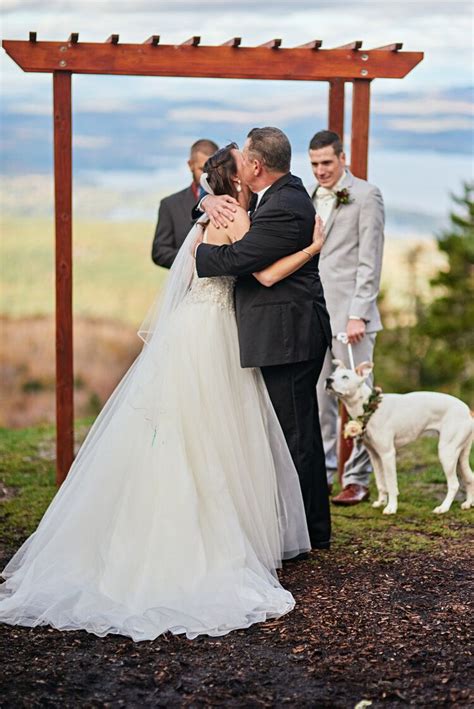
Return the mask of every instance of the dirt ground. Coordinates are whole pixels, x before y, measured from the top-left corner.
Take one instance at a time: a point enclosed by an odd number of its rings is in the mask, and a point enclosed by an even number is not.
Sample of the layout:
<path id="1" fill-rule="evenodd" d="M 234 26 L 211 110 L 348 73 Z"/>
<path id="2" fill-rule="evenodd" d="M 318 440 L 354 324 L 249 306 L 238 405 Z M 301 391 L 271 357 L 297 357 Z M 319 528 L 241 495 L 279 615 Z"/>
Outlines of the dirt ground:
<path id="1" fill-rule="evenodd" d="M 0 630 L 1 678 L 0 707 L 208 707 L 355 707 L 378 706 L 461 707 L 474 706 L 472 642 L 472 573 L 472 558 L 468 545 L 447 539 L 442 552 L 405 552 L 375 562 L 364 548 L 314 553 L 310 560 L 285 565 L 281 581 L 296 596 L 297 608 L 286 617 L 219 638 L 200 638 L 191 641 L 173 636 L 136 644 L 120 635 L 101 639 L 83 632 L 60 633 L 46 627 L 31 629 L 2 626 Z"/>

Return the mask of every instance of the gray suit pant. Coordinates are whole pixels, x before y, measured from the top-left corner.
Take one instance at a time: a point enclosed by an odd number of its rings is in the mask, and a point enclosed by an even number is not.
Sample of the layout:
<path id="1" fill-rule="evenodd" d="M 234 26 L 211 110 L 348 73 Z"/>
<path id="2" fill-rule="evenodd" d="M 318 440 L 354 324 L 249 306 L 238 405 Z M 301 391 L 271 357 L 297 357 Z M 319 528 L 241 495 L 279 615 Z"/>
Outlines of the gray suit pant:
<path id="1" fill-rule="evenodd" d="M 336 398 L 328 393 L 325 388 L 326 378 L 330 376 L 334 368 L 331 361 L 333 358 L 342 360 L 349 368 L 348 346 L 332 338 L 332 355 L 328 350 L 317 385 L 317 394 L 322 435 L 325 454 L 328 483 L 332 483 L 337 467 L 338 417 L 338 403 Z M 345 465 L 343 476 L 343 486 L 353 483 L 368 486 L 372 469 L 368 453 L 363 445 L 356 443 L 353 448 L 352 453 Z M 373 361 L 373 353 L 376 337 L 376 333 L 365 334 L 362 341 L 352 346 L 355 366 L 364 361 Z M 373 380 L 371 376 L 366 382 L 372 387 Z"/>

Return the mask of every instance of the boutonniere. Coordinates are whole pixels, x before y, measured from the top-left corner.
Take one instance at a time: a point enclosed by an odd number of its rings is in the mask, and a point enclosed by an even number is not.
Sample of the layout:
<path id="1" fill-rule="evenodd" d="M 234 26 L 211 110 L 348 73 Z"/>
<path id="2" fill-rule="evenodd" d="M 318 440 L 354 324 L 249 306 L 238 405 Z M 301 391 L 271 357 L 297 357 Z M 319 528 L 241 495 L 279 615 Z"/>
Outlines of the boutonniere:
<path id="1" fill-rule="evenodd" d="M 349 192 L 347 188 L 343 188 L 335 193 L 336 195 L 336 208 L 340 206 L 341 204 L 344 205 L 352 203 L 353 200 L 352 200 Z"/>

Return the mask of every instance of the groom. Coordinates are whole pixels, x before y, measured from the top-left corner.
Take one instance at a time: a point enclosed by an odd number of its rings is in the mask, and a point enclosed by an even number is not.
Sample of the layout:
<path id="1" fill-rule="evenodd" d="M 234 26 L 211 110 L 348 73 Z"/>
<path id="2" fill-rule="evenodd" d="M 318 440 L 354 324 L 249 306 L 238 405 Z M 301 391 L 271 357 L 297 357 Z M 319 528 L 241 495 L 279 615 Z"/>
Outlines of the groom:
<path id="1" fill-rule="evenodd" d="M 277 128 L 268 127 L 251 129 L 242 152 L 242 178 L 254 193 L 250 230 L 240 241 L 228 246 L 214 246 L 201 243 L 196 250 L 196 266 L 199 277 L 237 275 L 235 298 L 241 362 L 242 367 L 260 367 L 299 476 L 312 547 L 322 549 L 330 547 L 331 529 L 324 452 L 321 436 L 315 388 L 331 338 L 331 330 L 322 287 L 318 273 L 318 256 L 307 262 L 301 269 L 269 288 L 263 286 L 251 275 L 281 258 L 304 248 L 311 244 L 315 217 L 314 208 L 301 180 L 290 173 L 291 147 L 286 135 Z M 232 208 L 232 198 L 208 196 L 202 202 L 203 208 L 214 222 Z"/>

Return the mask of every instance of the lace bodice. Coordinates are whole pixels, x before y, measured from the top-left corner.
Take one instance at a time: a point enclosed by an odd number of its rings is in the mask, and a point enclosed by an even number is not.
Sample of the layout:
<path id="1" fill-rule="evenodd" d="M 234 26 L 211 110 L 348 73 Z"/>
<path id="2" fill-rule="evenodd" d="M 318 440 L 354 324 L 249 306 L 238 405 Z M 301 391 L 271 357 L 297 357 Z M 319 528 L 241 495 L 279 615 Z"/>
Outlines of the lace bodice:
<path id="1" fill-rule="evenodd" d="M 186 302 L 191 303 L 210 303 L 220 306 L 222 309 L 234 312 L 234 290 L 235 278 L 230 276 L 225 276 L 209 278 L 199 278 L 195 271 L 189 292 L 186 297 Z"/>
<path id="2" fill-rule="evenodd" d="M 234 291 L 235 277 L 231 276 L 223 276 L 208 278 L 199 278 L 195 267 L 190 289 L 186 297 L 187 303 L 211 303 L 219 306 L 226 310 L 234 312 Z M 207 244 L 207 234 L 205 231 L 203 242 Z"/>

